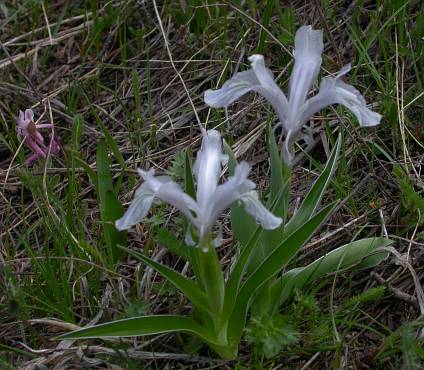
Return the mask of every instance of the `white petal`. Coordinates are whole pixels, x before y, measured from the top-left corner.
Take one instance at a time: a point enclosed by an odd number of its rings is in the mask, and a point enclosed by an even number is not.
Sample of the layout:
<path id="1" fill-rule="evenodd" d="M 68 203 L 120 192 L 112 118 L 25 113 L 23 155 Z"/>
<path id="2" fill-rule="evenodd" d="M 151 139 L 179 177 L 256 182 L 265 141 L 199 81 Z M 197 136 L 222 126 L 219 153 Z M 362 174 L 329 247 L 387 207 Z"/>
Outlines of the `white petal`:
<path id="1" fill-rule="evenodd" d="M 146 172 L 139 169 L 138 172 L 145 182 L 136 190 L 134 198 L 129 208 L 121 219 L 117 220 L 115 224 L 119 230 L 127 229 L 141 221 L 146 216 L 155 197 L 171 205 L 179 210 L 193 223 L 199 210 L 195 201 L 183 191 L 179 185 L 174 182 L 167 176 L 154 176 L 154 171 L 152 170 Z"/>
<path id="2" fill-rule="evenodd" d="M 198 153 L 194 167 L 194 171 L 197 179 L 197 203 L 200 209 L 205 209 L 210 207 L 211 199 L 216 188 L 217 187 L 222 168 L 222 163 L 228 158 L 222 152 L 222 141 L 220 133 L 215 130 L 209 130 L 207 131 L 203 130 L 203 139 L 201 149 Z"/>
<path id="3" fill-rule="evenodd" d="M 251 61 L 252 69 L 261 85 L 257 87 L 256 86 L 254 90 L 266 98 L 271 104 L 277 113 L 280 121 L 284 123 L 286 121 L 289 114 L 289 105 L 287 99 L 285 95 L 275 82 L 273 75 L 271 71 L 265 67 L 264 60 L 264 56 L 257 54 L 250 57 L 249 58 L 250 63 Z"/>
<path id="4" fill-rule="evenodd" d="M 263 96 L 270 102 L 277 113 L 281 122 L 285 121 L 288 113 L 288 103 L 284 94 L 275 82 L 271 71 L 265 67 L 263 55 L 253 55 L 248 59 L 251 63 L 252 69 L 237 73 L 229 80 L 225 82 L 221 88 L 217 90 L 207 90 L 205 93 L 205 103 L 212 107 L 227 107 L 243 95 L 251 91 L 255 91 Z"/>
<path id="5" fill-rule="evenodd" d="M 228 181 L 218 186 L 213 195 L 213 201 L 202 215 L 202 223 L 203 221 L 205 231 L 213 225 L 222 213 L 226 209 L 234 202 L 242 197 L 243 194 L 255 188 L 255 184 L 247 178 L 250 171 L 250 167 L 248 163 L 242 162 L 236 166 L 234 176 L 229 177 Z"/>
<path id="6" fill-rule="evenodd" d="M 128 229 L 137 224 L 146 216 L 151 206 L 154 199 L 154 196 L 149 187 L 147 183 L 143 183 L 137 190 L 135 196 L 126 212 L 120 219 L 116 220 L 115 225 L 118 230 L 124 230 Z"/>
<path id="7" fill-rule="evenodd" d="M 262 228 L 267 229 L 274 229 L 281 225 L 282 219 L 273 215 L 270 211 L 268 211 L 260 201 L 258 195 L 256 191 L 251 191 L 244 194 L 240 199 L 244 203 L 246 212 L 247 212 L 255 218 L 257 222 L 261 224 Z"/>
<path id="8" fill-rule="evenodd" d="M 189 246 L 195 246 L 195 242 L 192 236 L 191 230 L 191 226 L 189 224 L 189 228 L 188 226 L 185 236 L 185 244 Z"/>
<path id="9" fill-rule="evenodd" d="M 294 152 L 293 145 L 295 135 L 296 134 L 289 130 L 285 138 L 283 152 L 283 159 L 286 164 L 290 166 L 293 160 L 294 155 L 293 150 Z"/>
<path id="10" fill-rule="evenodd" d="M 358 120 L 361 127 L 371 127 L 379 124 L 382 117 L 379 113 L 373 111 L 367 108 L 365 100 L 358 90 L 342 81 L 340 77 L 347 73 L 350 69 L 350 64 L 344 66 L 335 78 L 327 77 L 322 80 L 319 93 L 315 96 L 307 101 L 304 106 L 300 121 L 302 125 L 314 114 L 327 106 L 335 104 L 340 104 L 352 111 Z"/>
<path id="11" fill-rule="evenodd" d="M 216 90 L 210 90 L 205 91 L 204 100 L 206 104 L 210 106 L 215 108 L 226 107 L 228 106 L 245 94 L 255 89 L 253 88 L 259 85 L 259 82 L 256 77 L 252 70 L 246 70 L 248 71 L 239 72 L 234 75 L 231 79 L 226 81 L 220 89 Z"/>
<path id="12" fill-rule="evenodd" d="M 157 189 L 157 190 L 154 194 L 157 198 L 171 205 L 176 208 L 184 214 L 191 222 L 195 223 L 195 219 L 199 211 L 198 205 L 196 203 L 192 198 L 183 191 L 179 185 L 166 176 L 155 177 L 155 182 L 160 182 L 161 184 Z"/>
<path id="13" fill-rule="evenodd" d="M 321 56 L 323 51 L 323 38 L 321 30 L 313 30 L 311 26 L 303 26 L 298 29 L 295 38 L 295 48 L 294 52 L 295 62 L 293 70 L 290 78 L 289 87 L 289 98 L 290 114 L 285 126 L 287 131 L 291 130 L 296 131 L 300 129 L 299 125 L 299 116 L 300 110 L 306 99 L 308 93 L 313 83 L 317 77 L 322 60 Z"/>

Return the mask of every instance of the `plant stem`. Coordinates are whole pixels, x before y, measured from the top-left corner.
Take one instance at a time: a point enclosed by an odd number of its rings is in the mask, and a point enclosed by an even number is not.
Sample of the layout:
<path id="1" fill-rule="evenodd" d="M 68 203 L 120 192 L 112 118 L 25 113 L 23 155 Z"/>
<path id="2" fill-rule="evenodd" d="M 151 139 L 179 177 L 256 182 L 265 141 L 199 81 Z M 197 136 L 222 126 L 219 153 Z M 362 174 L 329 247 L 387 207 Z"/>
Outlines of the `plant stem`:
<path id="1" fill-rule="evenodd" d="M 210 305 L 219 316 L 222 311 L 224 298 L 224 279 L 220 263 L 215 248 L 210 244 L 212 244 L 209 239 L 206 247 L 203 247 L 203 253 L 199 256 L 199 260 L 201 267 L 202 281 L 203 279 L 206 294 Z"/>

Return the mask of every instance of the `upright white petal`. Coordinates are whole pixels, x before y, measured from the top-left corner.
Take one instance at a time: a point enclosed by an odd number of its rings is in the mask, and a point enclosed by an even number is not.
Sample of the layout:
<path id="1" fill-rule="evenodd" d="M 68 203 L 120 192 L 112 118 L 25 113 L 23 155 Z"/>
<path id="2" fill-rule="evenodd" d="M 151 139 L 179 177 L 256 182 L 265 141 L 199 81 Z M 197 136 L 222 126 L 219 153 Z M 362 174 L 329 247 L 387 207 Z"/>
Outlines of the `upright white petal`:
<path id="1" fill-rule="evenodd" d="M 277 113 L 279 117 L 280 122 L 284 123 L 287 119 L 289 114 L 289 104 L 285 95 L 275 82 L 273 75 L 271 71 L 265 67 L 264 60 L 264 56 L 257 54 L 249 57 L 249 61 L 251 62 L 252 68 L 257 78 L 261 85 L 257 87 L 254 90 L 266 98 L 271 104 Z"/>
<path id="2" fill-rule="evenodd" d="M 218 185 L 219 178 L 221 173 L 223 162 L 228 158 L 222 152 L 222 141 L 220 133 L 214 130 L 203 131 L 203 139 L 201 148 L 197 155 L 196 161 L 194 167 L 197 183 L 197 203 L 200 209 L 204 210 L 209 207 L 215 190 Z"/>
<path id="3" fill-rule="evenodd" d="M 287 99 L 284 94 L 275 82 L 271 71 L 265 67 L 263 55 L 253 55 L 248 59 L 251 63 L 252 69 L 237 73 L 229 80 L 225 82 L 221 88 L 217 90 L 206 90 L 204 98 L 206 104 L 215 108 L 228 106 L 243 95 L 251 91 L 254 91 L 265 97 L 272 105 L 278 114 L 280 121 L 284 121 L 288 113 L 288 104 Z"/>
<path id="4" fill-rule="evenodd" d="M 288 165 L 292 165 L 291 164 L 293 160 L 294 154 L 293 155 L 294 150 L 293 146 L 294 140 L 296 133 L 293 131 L 288 131 L 285 138 L 283 150 L 283 158 L 284 162 Z"/>
<path id="5" fill-rule="evenodd" d="M 295 38 L 295 48 L 294 53 L 295 61 L 289 84 L 289 101 L 290 113 L 287 121 L 284 126 L 287 131 L 296 131 L 300 129 L 299 122 L 299 112 L 306 99 L 308 93 L 319 72 L 322 59 L 321 57 L 323 50 L 323 36 L 321 30 L 313 30 L 311 26 L 303 26 L 298 29 Z"/>
<path id="6" fill-rule="evenodd" d="M 240 199 L 244 203 L 246 212 L 253 216 L 260 225 L 265 229 L 274 229 L 281 225 L 282 219 L 273 215 L 259 200 L 257 192 L 252 190 L 244 194 Z"/>
<path id="7" fill-rule="evenodd" d="M 350 70 L 350 63 L 342 68 L 336 77 L 327 77 L 322 80 L 319 93 L 305 103 L 300 120 L 302 125 L 310 119 L 314 114 L 327 106 L 335 104 L 340 104 L 351 110 L 358 120 L 359 124 L 363 127 L 371 127 L 379 124 L 382 116 L 378 113 L 371 110 L 366 106 L 366 101 L 359 91 L 352 86 L 345 83 L 340 78 Z"/>

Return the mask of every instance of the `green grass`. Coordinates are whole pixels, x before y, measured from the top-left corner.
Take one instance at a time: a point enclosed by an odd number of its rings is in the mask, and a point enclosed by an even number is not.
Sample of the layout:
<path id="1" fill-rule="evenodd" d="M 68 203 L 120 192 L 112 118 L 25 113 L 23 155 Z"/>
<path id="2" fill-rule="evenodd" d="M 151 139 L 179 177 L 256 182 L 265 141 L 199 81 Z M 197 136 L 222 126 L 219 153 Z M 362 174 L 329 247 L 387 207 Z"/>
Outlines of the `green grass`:
<path id="1" fill-rule="evenodd" d="M 150 220 L 125 236 L 115 232 L 111 223 L 122 211 L 118 202 L 127 203 L 137 182 L 136 167 L 170 169 L 174 177 L 183 177 L 184 148 L 190 156 L 199 143 L 196 119 L 180 80 L 171 65 L 151 2 L 141 5 L 128 1 L 107 2 L 101 9 L 98 1 L 66 2 L 44 1 L 46 16 L 39 1 L 21 1 L 0 4 L 0 96 L 0 368 L 19 368 L 39 354 L 30 351 L 57 347 L 52 338 L 65 331 L 64 327 L 29 320 L 51 318 L 83 326 L 94 320 L 102 322 L 144 313 L 189 313 L 188 303 L 145 266 L 119 250 L 121 243 L 190 275 L 178 253 L 178 245 L 162 232 L 175 212 L 163 206 L 155 207 Z M 251 131 L 269 117 L 276 118 L 268 107 L 251 94 L 229 108 L 227 124 L 223 110 L 210 110 L 203 103 L 202 93 L 208 88 L 220 85 L 236 71 L 247 69 L 247 56 L 260 51 L 275 74 L 283 73 L 277 82 L 287 91 L 292 59 L 285 49 L 292 51 L 295 30 L 302 24 L 312 24 L 316 28 L 329 27 L 332 39 L 324 29 L 325 46 L 321 76 L 336 72 L 349 61 L 354 67 L 347 78 L 384 117 L 381 125 L 373 130 L 359 129 L 354 117 L 343 108 L 327 109 L 314 118 L 317 139 L 321 130 L 332 147 L 339 129 L 345 133 L 345 152 L 341 154 L 338 169 L 323 202 L 342 199 L 342 205 L 316 237 L 324 240 L 304 250 L 292 264 L 303 264 L 356 237 L 376 236 L 384 226 L 389 235 L 397 238 L 396 250 L 407 255 L 419 278 L 422 274 L 423 218 L 423 180 L 422 171 L 424 104 L 422 73 L 424 66 L 424 5 L 413 1 L 359 1 L 346 9 L 341 1 L 322 1 L 322 15 L 316 9 L 316 2 L 241 1 L 225 2 L 189 0 L 160 2 L 158 6 L 174 60 L 202 122 L 207 122 L 207 127 L 219 127 L 227 141 L 235 145 L 251 136 Z M 366 272 L 339 274 L 300 294 L 285 307 L 284 318 L 299 334 L 297 343 L 280 346 L 275 359 L 268 359 L 255 351 L 255 332 L 242 345 L 239 361 L 226 366 L 244 368 L 271 368 L 279 363 L 288 368 L 300 368 L 313 358 L 308 368 L 352 366 L 359 360 L 377 369 L 420 368 L 424 360 L 419 307 L 403 300 L 398 290 L 416 298 L 412 275 L 389 259 L 375 271 L 390 282 L 385 289 Z M 180 363 L 197 367 L 215 365 L 214 354 L 183 336 L 165 336 L 118 343 L 94 341 L 73 344 L 82 348 L 88 343 L 114 350 L 105 354 L 95 350 L 86 353 L 89 358 L 129 368 L 175 366 Z M 15 121 L 18 110 L 31 107 L 47 120 L 51 107 L 56 129 L 63 143 L 61 154 L 26 168 L 23 164 L 27 152 L 15 135 Z M 304 154 L 294 173 L 295 192 L 291 196 L 291 211 L 324 166 L 327 155 L 320 139 L 312 151 Z M 263 132 L 246 150 L 242 157 L 254 164 L 255 183 L 269 183 Z M 176 359 L 162 353 L 180 353 L 190 347 L 196 356 Z M 224 248 L 218 251 L 228 269 L 232 251 Z M 140 358 L 142 351 L 158 352 L 156 359 Z M 52 36 L 61 40 L 50 46 L 46 15 Z M 358 220 L 326 239 L 327 234 L 354 220 Z M 182 228 L 177 226 L 171 233 L 183 238 Z M 13 64 L 2 65 L 9 61 L 4 49 L 15 59 Z M 72 367 L 72 357 L 65 361 Z"/>

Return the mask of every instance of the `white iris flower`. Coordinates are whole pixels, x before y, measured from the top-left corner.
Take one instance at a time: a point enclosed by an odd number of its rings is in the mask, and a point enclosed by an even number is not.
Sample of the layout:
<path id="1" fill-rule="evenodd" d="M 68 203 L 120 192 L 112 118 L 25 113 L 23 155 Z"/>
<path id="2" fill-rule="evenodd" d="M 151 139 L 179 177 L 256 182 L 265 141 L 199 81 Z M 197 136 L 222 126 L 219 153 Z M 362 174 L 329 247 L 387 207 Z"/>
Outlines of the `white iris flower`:
<path id="1" fill-rule="evenodd" d="M 279 116 L 279 123 L 284 129 L 286 135 L 284 159 L 290 164 L 293 155 L 290 149 L 297 132 L 304 126 L 313 115 L 327 106 L 335 104 L 341 104 L 353 112 L 362 128 L 380 124 L 381 115 L 367 108 L 364 98 L 354 87 L 343 82 L 340 78 L 351 70 L 351 64 L 345 65 L 335 77 L 326 77 L 322 80 L 318 94 L 308 99 L 307 95 L 318 74 L 322 60 L 321 56 L 323 51 L 323 36 L 321 30 L 314 30 L 309 26 L 303 26 L 296 31 L 294 56 L 295 60 L 294 67 L 290 78 L 288 99 L 275 82 L 271 71 L 265 67 L 263 55 L 252 55 L 249 59 L 252 69 L 237 73 L 218 90 L 206 90 L 204 99 L 207 105 L 217 108 L 228 106 L 243 95 L 251 91 L 255 91 L 266 98 L 271 104 Z"/>
<path id="2" fill-rule="evenodd" d="M 197 189 L 196 200 L 184 192 L 181 187 L 167 176 L 154 176 L 154 171 L 150 170 L 146 172 L 139 169 L 138 171 L 144 182 L 136 191 L 133 201 L 123 217 L 116 221 L 116 227 L 120 230 L 128 229 L 141 221 L 147 214 L 155 198 L 170 204 L 182 212 L 197 230 L 200 246 L 204 247 L 203 242 L 210 232 L 220 215 L 235 201 L 241 201 L 244 205 L 247 212 L 253 216 L 264 229 L 275 229 L 281 224 L 282 219 L 273 215 L 262 205 L 255 190 L 255 184 L 247 178 L 251 168 L 248 163 L 242 162 L 236 166 L 234 175 L 225 182 L 219 185 L 219 180 L 222 169 L 228 158 L 222 151 L 222 142 L 220 133 L 215 130 L 203 131 L 202 149 L 198 152 L 194 168 L 194 172 L 197 183 Z M 191 240 L 191 232 L 186 240 Z M 219 240 L 215 240 L 215 244 L 219 244 Z"/>

